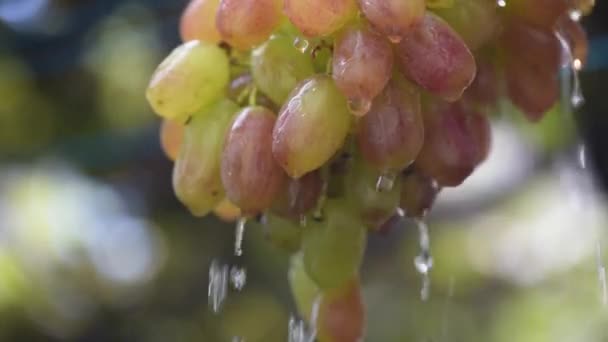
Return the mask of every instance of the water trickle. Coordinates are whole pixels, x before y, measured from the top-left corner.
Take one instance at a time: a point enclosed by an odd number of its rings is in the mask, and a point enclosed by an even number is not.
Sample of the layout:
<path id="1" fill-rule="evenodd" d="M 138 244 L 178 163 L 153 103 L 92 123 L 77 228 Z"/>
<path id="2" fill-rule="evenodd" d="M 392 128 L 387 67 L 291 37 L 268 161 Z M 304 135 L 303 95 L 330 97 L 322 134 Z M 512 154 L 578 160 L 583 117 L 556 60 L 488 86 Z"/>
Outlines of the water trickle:
<path id="1" fill-rule="evenodd" d="M 208 291 L 209 305 L 213 311 L 213 312 L 218 313 L 220 310 L 227 295 L 228 287 L 228 279 L 229 273 L 228 266 L 220 264 L 217 260 L 213 260 L 210 266 L 209 273 L 209 280 Z"/>
<path id="2" fill-rule="evenodd" d="M 306 53 L 310 45 L 309 41 L 301 37 L 296 37 L 293 43 L 293 44 L 296 49 L 303 53 Z"/>
<path id="3" fill-rule="evenodd" d="M 606 269 L 603 263 L 603 260 L 601 244 L 598 240 L 596 248 L 596 261 L 598 272 L 598 279 L 600 291 L 602 305 L 608 306 L 608 290 L 606 273 Z"/>
<path id="4" fill-rule="evenodd" d="M 358 117 L 361 117 L 368 113 L 371 107 L 372 103 L 372 101 L 368 99 L 361 98 L 359 99 L 349 99 L 348 102 L 348 107 L 351 113 Z"/>
<path id="5" fill-rule="evenodd" d="M 574 58 L 571 47 L 570 45 L 561 32 L 556 31 L 555 34 L 559 41 L 562 48 L 562 63 L 567 69 L 567 76 L 570 80 L 570 106 L 574 109 L 578 109 L 585 102 L 580 83 L 579 72 L 582 66 L 582 62 L 579 60 Z"/>
<path id="6" fill-rule="evenodd" d="M 242 245 L 244 235 L 245 227 L 247 219 L 243 217 L 237 221 L 235 233 L 235 239 L 234 252 L 235 256 L 242 256 L 243 252 Z"/>
<path id="7" fill-rule="evenodd" d="M 415 220 L 419 231 L 419 238 L 420 254 L 414 258 L 414 264 L 416 269 L 422 276 L 421 300 L 425 301 L 430 297 L 430 278 L 429 274 L 433 266 L 433 260 L 430 248 L 430 238 L 427 224 L 421 220 Z"/>
<path id="8" fill-rule="evenodd" d="M 288 330 L 288 342 L 315 342 L 317 333 L 316 328 L 316 323 L 318 318 L 318 314 L 319 310 L 321 297 L 319 296 L 314 302 L 311 314 L 310 321 L 311 323 L 309 327 L 303 320 L 300 320 L 292 316 L 289 321 Z"/>
<path id="9" fill-rule="evenodd" d="M 390 191 L 393 189 L 397 174 L 388 172 L 383 174 L 378 178 L 376 185 L 376 191 L 381 192 L 385 192 Z"/>
<path id="10" fill-rule="evenodd" d="M 233 266 L 230 270 L 230 282 L 233 288 L 238 291 L 241 291 L 244 287 L 246 283 L 247 277 L 247 273 L 245 268 L 241 267 Z"/>

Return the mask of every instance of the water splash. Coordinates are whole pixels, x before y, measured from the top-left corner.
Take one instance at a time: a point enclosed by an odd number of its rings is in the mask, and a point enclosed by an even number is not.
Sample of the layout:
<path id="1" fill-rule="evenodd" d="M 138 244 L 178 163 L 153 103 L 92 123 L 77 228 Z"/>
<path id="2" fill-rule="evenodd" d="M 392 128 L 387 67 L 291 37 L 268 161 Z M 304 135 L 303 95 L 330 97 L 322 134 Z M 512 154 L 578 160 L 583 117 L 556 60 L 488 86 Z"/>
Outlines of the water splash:
<path id="1" fill-rule="evenodd" d="M 372 101 L 368 99 L 362 98 L 359 98 L 355 99 L 349 99 L 348 102 L 348 108 L 352 114 L 353 114 L 358 117 L 361 117 L 368 113 L 371 108 L 372 104 Z"/>
<path id="2" fill-rule="evenodd" d="M 313 304 L 310 320 L 310 327 L 302 320 L 300 320 L 292 316 L 289 321 L 288 330 L 288 342 L 315 342 L 317 333 L 316 321 L 317 322 L 321 299 L 321 296 L 318 296 Z"/>
<path id="3" fill-rule="evenodd" d="M 221 265 L 217 260 L 213 260 L 210 266 L 209 273 L 209 280 L 208 291 L 209 305 L 215 314 L 220 311 L 228 292 L 228 281 L 229 271 L 227 265 Z"/>
<path id="4" fill-rule="evenodd" d="M 430 293 L 430 278 L 429 274 L 433 266 L 433 260 L 430 248 L 430 238 L 427 224 L 422 220 L 416 220 L 416 224 L 419 232 L 419 238 L 420 254 L 414 258 L 414 264 L 416 269 L 422 276 L 421 299 L 424 301 L 428 300 Z"/>
<path id="5" fill-rule="evenodd" d="M 294 47 L 302 53 L 306 53 L 310 46 L 310 42 L 307 40 L 301 37 L 296 37 L 293 43 Z"/>
<path id="6" fill-rule="evenodd" d="M 235 233 L 235 239 L 234 252 L 235 256 L 242 256 L 243 252 L 242 245 L 244 234 L 247 219 L 244 216 L 237 221 Z"/>
<path id="7" fill-rule="evenodd" d="M 582 66 L 582 62 L 578 59 L 574 58 L 570 44 L 568 42 L 564 36 L 560 31 L 556 31 L 555 34 L 559 41 L 562 48 L 562 63 L 567 69 L 567 76 L 570 80 L 570 104 L 574 110 L 582 106 L 585 102 L 580 83 L 579 72 Z"/>
<path id="8" fill-rule="evenodd" d="M 397 175 L 397 174 L 389 172 L 382 174 L 378 179 L 376 185 L 376 191 L 381 192 L 385 192 L 390 191 L 393 189 Z"/>
<path id="9" fill-rule="evenodd" d="M 245 268 L 241 267 L 233 266 L 230 270 L 230 282 L 233 288 L 238 291 L 241 291 L 244 287 L 246 283 L 247 277 L 247 272 Z"/>

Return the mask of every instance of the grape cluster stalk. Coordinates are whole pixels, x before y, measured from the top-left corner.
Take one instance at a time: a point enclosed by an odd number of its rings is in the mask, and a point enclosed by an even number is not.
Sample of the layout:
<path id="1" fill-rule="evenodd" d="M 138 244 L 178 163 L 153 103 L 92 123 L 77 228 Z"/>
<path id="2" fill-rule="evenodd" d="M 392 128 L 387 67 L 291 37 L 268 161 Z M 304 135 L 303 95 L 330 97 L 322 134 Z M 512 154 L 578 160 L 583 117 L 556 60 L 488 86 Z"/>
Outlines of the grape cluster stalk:
<path id="1" fill-rule="evenodd" d="M 213 213 L 227 222 L 260 217 L 269 241 L 293 254 L 289 279 L 300 315 L 314 328 L 319 342 L 359 342 L 365 334 L 365 312 L 359 275 L 368 233 L 380 233 L 395 215 L 405 215 L 421 223 L 442 188 L 459 186 L 487 157 L 491 144 L 490 115 L 500 104 L 511 103 L 531 122 L 538 122 L 556 104 L 560 92 L 558 72 L 566 64 L 576 71 L 584 66 L 588 50 L 587 36 L 578 19 L 592 10 L 595 1 L 591 0 L 191 0 L 181 17 L 180 31 L 183 42 L 162 62 L 152 76 L 146 95 L 153 110 L 163 118 L 160 134 L 161 146 L 174 164 L 173 185 L 176 196 L 195 217 Z"/>

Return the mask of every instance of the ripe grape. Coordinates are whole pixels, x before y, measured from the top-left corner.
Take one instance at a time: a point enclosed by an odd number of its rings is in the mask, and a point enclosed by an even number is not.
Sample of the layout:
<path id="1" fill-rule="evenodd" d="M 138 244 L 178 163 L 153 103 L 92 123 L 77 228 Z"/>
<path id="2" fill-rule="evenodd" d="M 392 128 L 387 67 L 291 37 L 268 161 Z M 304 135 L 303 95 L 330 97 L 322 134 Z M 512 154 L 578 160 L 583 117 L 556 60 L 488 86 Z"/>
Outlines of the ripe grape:
<path id="1" fill-rule="evenodd" d="M 444 20 L 433 14 L 427 12 L 422 22 L 418 25 L 396 45 L 397 61 L 401 71 L 406 77 L 413 81 L 432 94 L 449 101 L 457 100 L 473 80 L 476 72 L 475 60 L 465 43 L 459 36 Z"/>
<path id="2" fill-rule="evenodd" d="M 425 0 L 359 0 L 359 5 L 361 10 L 372 25 L 392 41 L 397 42 L 410 33 L 412 27 L 422 21 L 425 11 Z"/>
<path id="3" fill-rule="evenodd" d="M 499 89 L 500 84 L 499 77 L 496 65 L 494 65 L 493 61 L 483 57 L 477 57 L 477 72 L 474 81 L 465 92 L 463 98 L 468 101 L 476 105 L 487 106 L 494 106 L 497 104 L 499 97 Z"/>
<path id="4" fill-rule="evenodd" d="M 214 214 L 222 220 L 226 222 L 233 222 L 237 220 L 242 214 L 240 208 L 239 208 L 227 199 L 225 197 L 213 210 Z"/>
<path id="5" fill-rule="evenodd" d="M 333 58 L 333 71 L 332 75 L 336 85 L 349 100 L 353 113 L 359 115 L 365 115 L 370 107 L 372 101 L 383 89 L 392 75 L 393 59 L 393 54 L 391 46 L 385 38 L 365 27 L 348 27 L 335 39 Z M 351 104 L 363 104 L 358 112 Z"/>
<path id="6" fill-rule="evenodd" d="M 455 0 L 453 6 L 448 8 L 438 9 L 434 11 L 438 16 L 443 18 L 461 37 L 468 46 L 470 50 L 476 50 L 494 37 L 500 22 L 496 8 L 496 2 L 485 0 Z"/>
<path id="7" fill-rule="evenodd" d="M 506 8 L 509 15 L 522 20 L 529 24 L 545 29 L 552 29 L 558 19 L 562 14 L 566 13 L 569 7 L 569 0 L 508 0 Z"/>
<path id="8" fill-rule="evenodd" d="M 337 88 L 330 77 L 323 75 L 317 75 L 300 83 L 291 94 L 281 110 L 273 132 L 273 153 L 276 160 L 292 178 L 298 178 L 305 174 L 322 166 L 340 149 L 349 131 L 352 119 L 347 106 L 346 100 Z"/>
<path id="9" fill-rule="evenodd" d="M 225 135 L 234 114 L 239 109 L 234 103 L 228 100 L 220 100 L 220 101 L 194 115 L 185 129 L 183 142 L 173 170 L 173 185 L 177 198 L 196 216 L 204 216 L 213 209 L 222 199 L 224 195 L 220 173 L 220 159 Z"/>
<path id="10" fill-rule="evenodd" d="M 272 155 L 272 130 L 276 120 L 274 113 L 263 107 L 246 107 L 238 113 L 227 135 L 222 156 L 221 169 L 222 182 L 226 190 L 227 198 L 240 208 L 244 215 L 253 215 L 269 207 L 277 195 L 282 191 L 286 181 L 286 177 L 282 169 L 275 162 Z"/>
<path id="11" fill-rule="evenodd" d="M 366 328 L 366 323 L 365 310 L 361 290 L 360 280 L 355 277 L 346 284 L 340 288 L 332 289 L 324 292 L 320 304 L 317 322 L 318 338 L 320 342 L 357 342 L 363 340 Z"/>
<path id="12" fill-rule="evenodd" d="M 357 11 L 356 0 L 285 0 L 284 11 L 289 20 L 306 36 L 311 37 L 317 37 L 330 35 L 342 27 L 346 22 L 355 17 Z"/>
<path id="13" fill-rule="evenodd" d="M 288 278 L 292 294 L 295 300 L 297 308 L 299 313 L 305 320 L 309 321 L 312 316 L 314 304 L 321 294 L 321 291 L 315 282 L 310 277 L 305 270 L 302 252 L 292 256 L 288 272 Z"/>
<path id="14" fill-rule="evenodd" d="M 299 82 L 314 74 L 313 64 L 310 55 L 299 52 L 293 45 L 293 39 L 285 35 L 273 37 L 269 40 L 259 47 L 252 51 L 251 60 L 251 71 L 256 84 L 260 90 L 276 103 L 281 104 L 286 100 L 289 94 Z"/>
<path id="15" fill-rule="evenodd" d="M 301 242 L 302 228 L 298 226 L 298 223 L 281 217 L 272 212 L 265 212 L 263 220 L 264 234 L 271 243 L 277 247 L 291 253 L 296 252 L 299 250 Z"/>
<path id="16" fill-rule="evenodd" d="M 216 27 L 216 14 L 219 7 L 220 0 L 191 0 L 182 15 L 180 23 L 180 33 L 182 41 L 201 40 L 209 43 L 216 44 L 222 39 Z"/>
<path id="17" fill-rule="evenodd" d="M 156 113 L 165 118 L 171 120 L 185 121 L 191 115 L 222 97 L 222 93 L 229 81 L 229 64 L 227 54 L 217 46 L 208 43 L 197 41 L 191 41 L 176 48 L 157 68 L 152 77 L 145 96 Z"/>
<path id="18" fill-rule="evenodd" d="M 357 142 L 362 155 L 368 162 L 379 170 L 385 172 L 399 172 L 413 162 L 422 147 L 424 139 L 424 128 L 420 111 L 420 95 L 418 90 L 410 83 L 399 78 L 393 78 L 379 96 L 374 101 L 370 112 L 359 121 L 357 133 Z"/>
<path id="19" fill-rule="evenodd" d="M 505 66 L 505 74 L 507 86 L 507 91 L 509 98 L 514 105 L 522 110 L 527 119 L 533 122 L 537 122 L 543 118 L 545 113 L 555 104 L 559 96 L 559 81 L 557 73 L 537 68 L 533 68 L 515 61 L 510 61 Z"/>
<path id="20" fill-rule="evenodd" d="M 241 50 L 247 50 L 265 41 L 280 24 L 282 16 L 281 11 L 281 7 L 282 1 L 278 0 L 220 0 L 219 8 L 217 12 L 216 23 L 217 28 L 221 35 L 222 39 L 234 47 Z"/>
<path id="21" fill-rule="evenodd" d="M 459 186 L 487 156 L 490 144 L 490 129 L 489 122 L 486 116 L 467 106 L 462 102 L 449 103 L 437 101 L 426 105 L 423 109 L 423 115 L 425 127 L 425 141 L 421 152 L 416 162 L 416 169 L 422 173 L 436 180 L 440 186 Z"/>
<path id="22" fill-rule="evenodd" d="M 315 208 L 321 194 L 323 186 L 323 181 L 319 171 L 315 170 L 305 175 L 298 179 L 289 179 L 284 192 L 277 197 L 273 206 L 273 212 L 280 216 L 294 220 L 299 220 L 304 215 L 308 213 Z"/>
<path id="23" fill-rule="evenodd" d="M 417 218 L 423 218 L 431 208 L 440 189 L 435 181 L 429 177 L 415 171 L 407 174 L 402 177 L 401 188 L 400 206 L 408 217 Z"/>
<path id="24" fill-rule="evenodd" d="M 352 162 L 348 171 L 344 177 L 344 196 L 369 230 L 376 230 L 394 214 L 399 205 L 400 192 L 399 177 L 394 178 L 395 184 L 389 189 L 378 191 L 377 183 L 382 174 L 357 155 Z"/>
<path id="25" fill-rule="evenodd" d="M 342 286 L 357 273 L 363 257 L 366 243 L 366 230 L 351 208 L 341 201 L 329 199 L 323 208 L 324 216 L 319 223 L 311 221 L 303 232 L 302 249 L 304 256 L 304 265 L 307 273 L 321 289 L 329 289 Z"/>
<path id="26" fill-rule="evenodd" d="M 184 125 L 180 123 L 170 120 L 162 120 L 160 135 L 161 147 L 166 156 L 172 161 L 176 160 L 179 153 L 180 147 L 182 143 L 184 134 Z"/>

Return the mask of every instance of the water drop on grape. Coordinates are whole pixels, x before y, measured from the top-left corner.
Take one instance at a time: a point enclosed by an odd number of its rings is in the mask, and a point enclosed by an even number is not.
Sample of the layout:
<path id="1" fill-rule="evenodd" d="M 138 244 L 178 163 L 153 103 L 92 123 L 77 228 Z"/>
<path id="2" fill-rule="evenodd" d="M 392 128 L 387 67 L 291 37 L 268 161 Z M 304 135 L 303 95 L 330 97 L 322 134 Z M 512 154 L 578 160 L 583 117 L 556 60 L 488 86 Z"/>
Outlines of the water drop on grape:
<path id="1" fill-rule="evenodd" d="M 368 113 L 371 107 L 372 103 L 372 101 L 368 99 L 350 99 L 348 102 L 348 107 L 351 113 L 359 117 L 363 116 Z"/>
<path id="2" fill-rule="evenodd" d="M 309 41 L 303 38 L 299 37 L 297 37 L 294 41 L 294 47 L 302 53 L 305 53 L 308 49 L 310 45 Z"/>
<path id="3" fill-rule="evenodd" d="M 394 44 L 399 44 L 397 43 L 401 42 L 402 38 L 401 36 L 393 35 L 389 35 L 388 38 L 390 42 Z"/>
<path id="4" fill-rule="evenodd" d="M 506 0 L 497 0 L 497 5 L 502 8 L 506 7 Z"/>
<path id="5" fill-rule="evenodd" d="M 381 192 L 387 192 L 393 189 L 395 182 L 396 178 L 396 174 L 392 173 L 385 173 L 378 178 L 376 185 L 376 191 Z"/>

